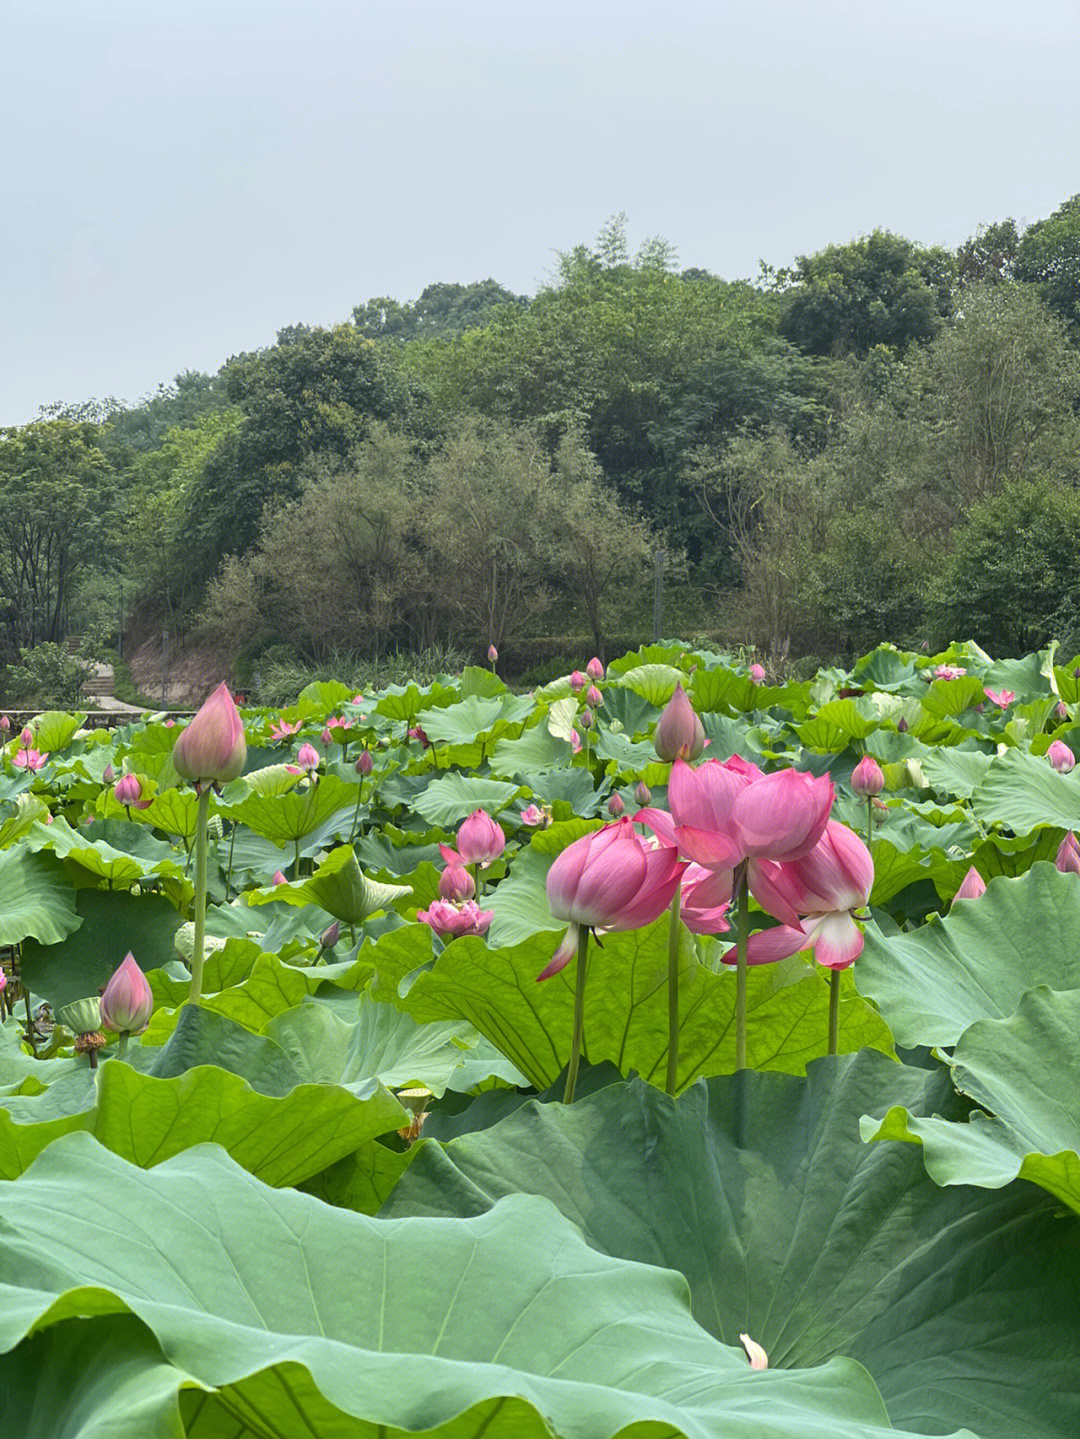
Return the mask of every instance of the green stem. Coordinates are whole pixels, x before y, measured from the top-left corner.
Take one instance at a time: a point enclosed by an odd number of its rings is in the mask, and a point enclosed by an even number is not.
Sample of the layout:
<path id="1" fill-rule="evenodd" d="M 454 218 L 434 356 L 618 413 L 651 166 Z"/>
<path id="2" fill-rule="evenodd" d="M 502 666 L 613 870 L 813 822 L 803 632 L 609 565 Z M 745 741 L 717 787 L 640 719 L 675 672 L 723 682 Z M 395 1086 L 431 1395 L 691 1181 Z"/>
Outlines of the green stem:
<path id="1" fill-rule="evenodd" d="M 349 840 L 349 845 L 353 844 L 357 829 L 362 798 L 363 784 L 363 778 L 361 777 L 358 789 L 358 796 L 350 829 Z"/>
<path id="2" fill-rule="evenodd" d="M 828 1054 L 833 1055 L 837 1054 L 838 1038 L 839 1011 L 841 971 L 837 969 L 832 969 L 830 979 L 830 994 L 828 1030 Z"/>
<path id="3" fill-rule="evenodd" d="M 563 1103 L 570 1104 L 573 1100 L 583 1044 L 584 1010 L 584 1003 L 587 972 L 587 955 L 589 932 L 588 927 L 582 926 L 579 933 L 575 992 L 573 1030 L 571 1052 L 568 1068 Z"/>
<path id="4" fill-rule="evenodd" d="M 26 1038 L 34 1058 L 37 1058 L 37 1049 L 36 1038 L 31 1011 L 29 990 L 24 988 L 24 998 L 26 1014 Z"/>
<path id="5" fill-rule="evenodd" d="M 225 896 L 225 902 L 228 903 L 231 885 L 231 875 L 233 864 L 233 855 L 236 831 L 236 824 L 233 823 L 230 834 L 230 839 L 226 879 Z"/>
<path id="6" fill-rule="evenodd" d="M 676 1093 L 679 1055 L 679 957 L 681 884 L 676 887 L 671 906 L 670 919 L 668 965 L 668 1009 L 669 1037 L 666 1080 L 666 1092 L 673 1097 Z"/>
<path id="7" fill-rule="evenodd" d="M 738 890 L 738 921 L 735 1021 L 736 1041 L 736 1056 L 735 1063 L 737 1071 L 746 1068 L 746 1042 L 747 948 L 749 925 L 749 893 L 745 869 L 736 872 L 736 883 Z"/>
<path id="8" fill-rule="evenodd" d="M 294 837 L 294 855 L 293 876 L 294 880 L 299 880 L 300 876 L 300 858 L 299 837 Z"/>
<path id="9" fill-rule="evenodd" d="M 192 963 L 192 975 L 188 1002 L 198 1006 L 201 1000 L 204 960 L 204 951 L 207 887 L 207 837 L 211 789 L 207 784 L 199 793 L 194 851 L 195 857 L 194 936 Z"/>
<path id="10" fill-rule="evenodd" d="M 872 841 L 872 832 L 873 824 L 872 811 L 873 797 L 868 794 L 866 798 L 867 808 L 866 833 L 866 840 L 867 848 L 870 849 Z"/>
<path id="11" fill-rule="evenodd" d="M 129 1032 L 125 1031 L 119 1035 L 118 1049 L 117 1053 L 119 1058 L 123 1058 L 126 1054 L 129 1037 Z"/>

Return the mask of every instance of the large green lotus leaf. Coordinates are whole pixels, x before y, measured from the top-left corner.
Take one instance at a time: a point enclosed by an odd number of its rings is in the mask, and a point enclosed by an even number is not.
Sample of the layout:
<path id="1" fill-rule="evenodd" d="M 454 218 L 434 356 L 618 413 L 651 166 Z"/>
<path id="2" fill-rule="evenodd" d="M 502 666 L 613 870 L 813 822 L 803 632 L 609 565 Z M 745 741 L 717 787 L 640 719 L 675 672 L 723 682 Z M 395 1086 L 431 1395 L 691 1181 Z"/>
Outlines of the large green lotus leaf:
<path id="1" fill-rule="evenodd" d="M 310 834 L 339 811 L 343 813 L 342 826 L 350 826 L 357 793 L 356 785 L 347 783 L 334 774 L 325 774 L 318 781 L 300 789 L 294 788 L 285 793 L 260 793 L 256 791 L 228 807 L 231 819 L 246 825 L 257 834 L 280 844 L 294 843 Z"/>
<path id="2" fill-rule="evenodd" d="M 1018 834 L 1028 834 L 1040 825 L 1051 825 L 1066 829 L 1080 828 L 1080 769 L 1064 775 L 1056 772 L 1045 757 L 1040 757 L 1018 750 L 1012 750 L 994 758 L 985 776 L 972 793 L 972 806 L 984 824 L 1004 823 Z"/>
<path id="3" fill-rule="evenodd" d="M 919 761 L 922 772 L 929 785 L 939 792 L 968 799 L 987 775 L 993 756 L 981 751 L 949 747 L 925 752 Z"/>
<path id="4" fill-rule="evenodd" d="M 87 717 L 86 712 L 67 712 L 47 711 L 38 715 L 31 726 L 35 739 L 35 747 L 42 752 L 54 754 L 65 749 L 71 742 Z"/>
<path id="5" fill-rule="evenodd" d="M 475 810 L 483 809 L 494 817 L 523 792 L 517 785 L 494 779 L 463 776 L 455 771 L 433 779 L 412 799 L 411 808 L 429 824 L 451 829 Z"/>
<path id="6" fill-rule="evenodd" d="M 921 698 L 922 707 L 932 716 L 955 718 L 984 699 L 983 681 L 977 676 L 969 674 L 950 680 L 933 680 Z"/>
<path id="7" fill-rule="evenodd" d="M 621 675 L 622 684 L 659 710 L 669 701 L 679 683 L 686 684 L 687 676 L 680 670 L 667 663 L 651 663 L 634 667 Z"/>
<path id="8" fill-rule="evenodd" d="M 620 685 L 605 686 L 603 694 L 602 714 L 609 725 L 618 724 L 629 737 L 634 738 L 650 736 L 661 711 L 636 692 Z"/>
<path id="9" fill-rule="evenodd" d="M 262 951 L 258 941 L 245 937 L 231 937 L 224 939 L 214 936 L 206 936 L 203 981 L 204 995 L 210 995 L 243 982 L 250 974 Z M 186 1000 L 189 992 L 190 973 L 177 964 L 149 971 L 147 976 L 157 1004 L 175 1008 Z M 190 967 L 193 953 L 193 925 L 189 923 L 179 927 L 174 936 L 174 947 Z"/>
<path id="10" fill-rule="evenodd" d="M 559 766 L 565 767 L 571 765 L 573 754 L 568 742 L 552 733 L 544 723 L 537 723 L 516 738 L 499 738 L 489 765 L 492 774 L 509 779 L 524 770 L 547 769 Z"/>
<path id="11" fill-rule="evenodd" d="M 0 852 L 0 945 L 9 946 L 26 940 L 29 944 L 54 945 L 62 941 L 80 926 L 81 920 L 76 908 L 76 892 L 66 877 L 62 863 L 51 854 L 33 854 L 24 846 L 20 845 Z"/>
<path id="12" fill-rule="evenodd" d="M 877 726 L 880 720 L 869 701 L 848 698 L 833 701 L 822 706 L 814 717 L 798 727 L 796 732 L 802 744 L 810 748 L 827 752 L 840 752 L 852 741 L 865 739 Z"/>
<path id="13" fill-rule="evenodd" d="M 297 702 L 297 712 L 306 718 L 316 715 L 323 717 L 330 714 L 337 708 L 351 700 L 355 692 L 339 681 L 314 681 L 301 690 Z"/>
<path id="14" fill-rule="evenodd" d="M 127 889 L 148 876 L 159 874 L 183 879 L 184 870 L 171 846 L 155 840 L 133 824 L 123 826 L 143 834 L 154 848 L 153 855 L 115 847 L 104 832 L 121 821 L 107 821 L 76 830 L 61 816 L 50 824 L 36 823 L 26 839 L 27 847 L 34 852 L 47 849 L 67 860 L 95 879 L 105 881 L 109 888 Z"/>
<path id="15" fill-rule="evenodd" d="M 189 845 L 194 839 L 197 823 L 198 798 L 193 789 L 169 788 L 159 791 L 146 809 L 132 809 L 132 817 L 178 837 Z"/>
<path id="16" fill-rule="evenodd" d="M 882 1121 L 864 1117 L 861 1130 L 866 1139 L 906 1139 L 923 1143 L 927 1171 L 938 1184 L 967 1184 L 998 1189 L 1019 1177 L 1039 1184 L 1080 1214 L 1080 1065 L 1077 1058 L 1077 1037 L 1080 1032 L 1080 990 L 1058 993 L 1042 985 L 1022 997 L 1015 1015 L 1005 1020 L 976 1020 L 960 1037 L 949 1061 L 956 1086 L 991 1113 L 989 1118 L 976 1110 L 966 1124 L 937 1117 L 914 1117 L 901 1107 L 892 1107 Z"/>
<path id="17" fill-rule="evenodd" d="M 84 888 L 74 892 L 76 918 L 81 920 L 80 927 L 45 944 L 33 938 L 23 943 L 21 968 L 30 991 L 57 1007 L 99 992 L 130 951 L 143 970 L 158 969 L 172 957 L 174 934 L 181 920 L 177 910 L 166 900 L 158 896 Z M 30 857 L 39 862 L 52 858 L 41 855 Z"/>
<path id="18" fill-rule="evenodd" d="M 524 771 L 515 776 L 531 793 L 536 802 L 552 806 L 557 819 L 592 818 L 598 813 L 607 796 L 594 788 L 592 774 L 583 767 L 566 767 L 538 771 Z"/>
<path id="19" fill-rule="evenodd" d="M 855 967 L 857 989 L 881 1011 L 898 1043 L 904 1046 L 953 1046 L 968 1025 L 981 1018 L 1007 1018 L 1016 1012 L 1022 994 L 1042 983 L 1059 990 L 1080 989 L 1080 883 L 1075 875 L 1059 873 L 1053 865 L 1039 863 L 1020 878 L 993 877 L 980 899 L 958 902 L 945 919 L 935 916 L 914 932 L 886 936 L 868 925 L 863 953 Z"/>
<path id="20" fill-rule="evenodd" d="M 515 696 L 508 693 L 498 697 L 481 697 L 474 694 L 446 707 L 432 710 L 424 717 L 423 728 L 431 741 L 452 744 L 468 744 L 484 736 L 489 737 L 488 743 L 520 727 L 521 723 L 534 709 L 534 701 L 528 696 Z"/>
<path id="21" fill-rule="evenodd" d="M 184 1395 L 182 1430 L 161 1407 L 164 1373 L 151 1346 L 135 1341 L 117 1370 L 118 1383 L 130 1383 L 132 1363 L 152 1374 L 143 1439 L 313 1439 L 371 1439 L 421 1431 L 435 1439 L 478 1439 L 481 1433 L 527 1439 L 662 1439 L 886 1439 L 891 1432 L 880 1396 L 862 1366 L 839 1358 L 810 1371 L 751 1371 L 742 1353 L 706 1333 L 691 1317 L 685 1281 L 675 1273 L 598 1254 L 550 1202 L 513 1195 L 478 1217 L 385 1221 L 334 1209 L 307 1195 L 270 1191 L 212 1147 L 178 1157 L 148 1172 L 134 1169 L 79 1134 L 53 1146 L 22 1179 L 3 1189 L 0 1267 L 10 1277 L 0 1309 L 0 1347 L 10 1352 L 33 1330 L 70 1334 L 63 1321 L 82 1316 L 82 1344 L 135 1337 L 115 1316 L 126 1309 L 146 1326 L 182 1383 L 214 1392 Z M 114 1412 L 111 1390 L 99 1385 L 92 1399 L 76 1379 L 75 1400 L 83 1415 L 93 1414 L 94 1398 Z M 25 1374 L 34 1412 L 38 1383 L 52 1383 L 60 1364 L 47 1362 L 44 1374 Z"/>
<path id="22" fill-rule="evenodd" d="M 460 699 L 457 690 L 437 681 L 429 686 L 420 687 L 411 681 L 407 686 L 391 685 L 381 692 L 373 712 L 392 720 L 407 721 L 410 725 L 420 712 L 449 705 Z"/>
<path id="23" fill-rule="evenodd" d="M 223 1015 L 255 1033 L 260 1033 L 273 1017 L 300 1004 L 307 995 L 315 993 L 327 976 L 321 967 L 301 968 L 282 962 L 276 954 L 260 952 L 247 976 L 212 993 L 207 992 L 216 975 L 204 980 L 203 1008 Z M 159 1008 L 155 1013 L 146 1034 L 147 1043 L 164 1043 L 177 1022 L 177 1012 Z M 187 998 L 187 990 L 180 984 L 172 984 L 167 1002 L 181 1005 Z M 183 988 L 183 993 L 177 996 L 176 988 Z"/>
<path id="24" fill-rule="evenodd" d="M 569 1058 L 572 1028 L 575 964 L 540 984 L 536 978 L 555 952 L 554 936 L 540 935 L 512 947 L 493 949 L 473 937 L 450 943 L 430 970 L 419 974 L 403 998 L 398 988 L 425 958 L 410 926 L 383 937 L 376 946 L 374 997 L 395 1003 L 421 1022 L 463 1018 L 476 1027 L 539 1089 L 552 1085 Z M 645 929 L 605 935 L 602 948 L 592 946 L 585 1014 L 585 1056 L 593 1065 L 609 1059 L 622 1073 L 635 1072 L 654 1083 L 664 1084 L 668 1037 L 668 916 Z M 826 1051 L 828 984 L 818 971 L 799 957 L 786 963 L 754 966 L 748 977 L 748 1062 L 754 1067 L 802 1074 L 808 1061 Z M 679 1087 L 701 1075 L 731 1072 L 735 1066 L 734 1008 L 735 980 L 732 969 L 719 974 L 699 964 L 692 936 L 684 929 L 681 936 Z M 840 1048 L 844 1052 L 868 1045 L 887 1049 L 892 1042 L 885 1024 L 857 996 L 849 976 L 844 976 L 840 1017 Z"/>
<path id="25" fill-rule="evenodd" d="M 1056 693 L 1053 682 L 1053 647 L 1020 658 L 997 660 L 981 676 L 984 686 L 997 690 L 1010 689 L 1022 698 L 1053 694 L 1056 701 Z"/>
<path id="26" fill-rule="evenodd" d="M 932 880 L 940 898 L 951 898 L 966 874 L 971 862 L 966 855 L 952 857 L 937 848 L 927 850 L 917 847 L 900 850 L 888 839 L 878 838 L 873 845 L 874 882 L 870 900 L 873 905 L 884 904 L 910 885 L 925 880 Z"/>
<path id="27" fill-rule="evenodd" d="M 48 808 L 39 796 L 28 793 L 19 794 L 13 801 L 3 801 L 0 805 L 0 815 L 4 816 L 0 822 L 0 849 L 6 849 L 30 831 L 36 822 L 45 820 L 48 813 Z"/>
<path id="28" fill-rule="evenodd" d="M 314 903 L 338 920 L 351 925 L 361 924 L 377 911 L 390 908 L 395 900 L 406 899 L 411 892 L 410 886 L 375 883 L 362 873 L 351 845 L 342 845 L 329 853 L 311 877 L 299 883 L 283 884 L 250 892 L 246 897 L 248 903 L 256 905 L 273 902 L 282 902 L 298 906 Z"/>
<path id="29" fill-rule="evenodd" d="M 419 1084 L 440 1098 L 448 1088 L 464 1092 L 494 1077 L 512 1085 L 525 1085 L 525 1077 L 468 1023 L 460 1020 L 421 1024 L 391 1004 L 374 1002 L 368 994 L 360 994 L 354 1021 L 345 1021 L 321 1003 L 308 1003 L 278 1015 L 266 1025 L 265 1033 L 284 1050 L 305 1082 L 341 1085 L 350 1088 L 377 1080 L 392 1090 Z"/>
<path id="30" fill-rule="evenodd" d="M 848 1356 L 867 1366 L 897 1427 L 938 1435 L 964 1425 L 985 1439 L 1072 1439 L 1080 1398 L 1075 1336 L 1080 1332 L 1080 1226 L 1055 1219 L 1056 1203 L 1025 1184 L 997 1192 L 937 1188 L 927 1177 L 916 1150 L 860 1142 L 859 1117 L 890 1094 L 919 1115 L 957 1107 L 946 1073 L 904 1068 L 875 1053 L 818 1060 L 804 1078 L 748 1072 L 701 1083 L 675 1101 L 639 1082 L 609 1087 L 567 1106 L 529 1102 L 500 1123 L 442 1146 L 424 1143 L 383 1210 L 387 1216 L 473 1214 L 513 1191 L 548 1196 L 600 1252 L 680 1270 L 689 1281 L 695 1318 L 727 1343 L 751 1333 L 779 1370 Z"/>
<path id="31" fill-rule="evenodd" d="M 853 676 L 862 683 L 871 685 L 879 690 L 901 690 L 905 693 L 917 693 L 914 683 L 916 674 L 915 655 L 911 652 L 898 651 L 892 644 L 882 644 L 875 650 L 859 658 L 853 667 Z"/>

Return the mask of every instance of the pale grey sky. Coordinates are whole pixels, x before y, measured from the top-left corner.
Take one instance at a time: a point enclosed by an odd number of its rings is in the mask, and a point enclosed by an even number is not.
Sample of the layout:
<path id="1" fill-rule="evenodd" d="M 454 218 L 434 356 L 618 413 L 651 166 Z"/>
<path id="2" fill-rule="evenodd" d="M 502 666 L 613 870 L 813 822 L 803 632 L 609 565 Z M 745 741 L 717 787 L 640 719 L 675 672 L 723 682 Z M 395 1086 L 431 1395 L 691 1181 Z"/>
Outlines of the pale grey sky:
<path id="1" fill-rule="evenodd" d="M 231 354 L 268 344 L 284 324 L 344 321 L 358 301 L 381 294 L 413 299 L 428 282 L 492 278 L 529 294 L 550 275 L 555 251 L 593 240 L 607 216 L 626 210 L 632 244 L 659 232 L 676 245 L 680 259 L 733 279 L 882 225 L 925 243 L 959 244 L 981 221 L 1043 217 L 1080 188 L 1080 0 L 586 0 L 512 4 L 502 0 L 323 0 L 0 0 L 0 424 L 25 422 L 46 402 L 110 395 L 132 401 L 185 368 L 215 370 Z"/>

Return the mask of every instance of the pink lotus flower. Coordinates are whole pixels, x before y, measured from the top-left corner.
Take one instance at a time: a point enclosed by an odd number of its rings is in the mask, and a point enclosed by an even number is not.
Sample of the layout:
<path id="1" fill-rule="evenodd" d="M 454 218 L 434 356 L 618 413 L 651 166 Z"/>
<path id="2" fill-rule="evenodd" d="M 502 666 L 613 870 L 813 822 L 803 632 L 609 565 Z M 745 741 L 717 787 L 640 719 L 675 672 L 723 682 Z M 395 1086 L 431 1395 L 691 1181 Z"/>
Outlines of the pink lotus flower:
<path id="1" fill-rule="evenodd" d="M 873 861 L 864 843 L 850 828 L 830 820 L 816 846 L 798 859 L 779 863 L 762 860 L 751 871 L 750 888 L 761 907 L 782 922 L 778 927 L 757 932 L 748 940 L 747 959 L 750 965 L 777 961 L 810 948 L 819 963 L 834 970 L 849 967 L 863 950 L 864 938 L 854 919 L 854 913 L 867 905 L 874 880 Z M 735 964 L 737 955 L 734 947 L 723 956 L 725 963 Z"/>
<path id="2" fill-rule="evenodd" d="M 291 723 L 282 719 L 271 727 L 270 738 L 277 741 L 284 741 L 299 732 L 302 726 L 302 722 L 298 721 Z"/>
<path id="3" fill-rule="evenodd" d="M 440 898 L 453 903 L 460 903 L 472 899 L 475 894 L 475 883 L 469 871 L 460 863 L 450 863 L 440 873 L 438 887 Z"/>
<path id="4" fill-rule="evenodd" d="M 498 660 L 498 651 L 495 645 L 493 643 L 488 645 L 487 656 L 488 660 L 493 664 Z"/>
<path id="5" fill-rule="evenodd" d="M 688 761 L 698 759 L 704 747 L 705 737 L 701 720 L 694 710 L 680 682 L 662 713 L 653 736 L 654 748 L 659 758 L 667 764 L 679 759 Z"/>
<path id="6" fill-rule="evenodd" d="M 616 819 L 625 812 L 626 806 L 620 795 L 615 791 L 610 797 L 607 804 L 607 811 Z"/>
<path id="7" fill-rule="evenodd" d="M 727 914 L 732 892 L 732 872 L 708 870 L 696 864 L 689 864 L 683 875 L 680 913 L 682 921 L 691 932 L 698 934 L 715 934 L 728 930 Z"/>
<path id="8" fill-rule="evenodd" d="M 1063 741 L 1054 740 L 1047 749 L 1047 758 L 1054 769 L 1060 773 L 1068 773 L 1074 768 L 1076 761 L 1072 750 Z"/>
<path id="9" fill-rule="evenodd" d="M 575 670 L 571 673 L 570 680 L 571 687 L 576 691 L 584 689 L 587 683 L 587 677 L 581 671 Z"/>
<path id="10" fill-rule="evenodd" d="M 339 716 L 331 716 L 326 723 L 326 727 L 331 730 L 338 729 L 344 730 L 349 728 L 350 722 L 347 717 Z"/>
<path id="11" fill-rule="evenodd" d="M 320 741 L 324 748 L 329 748 L 334 741 L 333 734 L 327 725 L 320 734 Z"/>
<path id="12" fill-rule="evenodd" d="M 246 759 L 246 742 L 242 722 L 227 685 L 223 682 L 206 701 L 175 741 L 171 758 L 180 777 L 197 782 L 225 783 L 236 778 L 242 773 Z"/>
<path id="13" fill-rule="evenodd" d="M 407 738 L 419 741 L 423 749 L 430 747 L 430 742 L 422 726 L 416 725 L 408 729 L 407 734 Z"/>
<path id="14" fill-rule="evenodd" d="M 986 697 L 1003 709 L 1007 708 L 1016 698 L 1015 692 L 1005 689 L 997 692 L 986 687 L 985 692 Z"/>
<path id="15" fill-rule="evenodd" d="M 571 743 L 572 753 L 576 754 L 580 752 L 582 748 L 582 739 L 575 728 L 571 733 Z"/>
<path id="16" fill-rule="evenodd" d="M 494 916 L 494 911 L 481 910 L 474 900 L 470 900 L 459 906 L 440 899 L 432 902 L 427 910 L 418 910 L 417 920 L 429 925 L 442 940 L 454 939 L 468 935 L 481 936 L 485 935 Z"/>
<path id="17" fill-rule="evenodd" d="M 0 715 L 0 731 L 5 733 L 9 731 L 11 727 L 11 720 L 7 714 Z"/>
<path id="18" fill-rule="evenodd" d="M 1073 832 L 1069 831 L 1065 836 L 1057 853 L 1055 863 L 1060 872 L 1067 873 L 1080 874 L 1080 846 Z"/>
<path id="19" fill-rule="evenodd" d="M 142 798 L 142 785 L 137 775 L 124 773 L 114 787 L 113 794 L 117 802 L 125 806 L 135 804 Z"/>
<path id="20" fill-rule="evenodd" d="M 974 899 L 982 896 L 986 890 L 986 884 L 976 869 L 972 865 L 967 872 L 961 884 L 953 897 L 953 903 L 959 900 Z"/>
<path id="21" fill-rule="evenodd" d="M 171 728 L 176 726 L 176 720 L 169 718 L 163 722 L 164 727 Z"/>
<path id="22" fill-rule="evenodd" d="M 305 742 L 300 748 L 297 755 L 297 764 L 301 770 L 315 771 L 320 763 L 320 755 L 310 743 Z"/>
<path id="23" fill-rule="evenodd" d="M 605 673 L 604 666 L 598 657 L 594 656 L 586 666 L 586 673 L 590 679 L 597 681 L 603 679 Z"/>
<path id="24" fill-rule="evenodd" d="M 737 794 L 731 811 L 742 855 L 753 859 L 762 858 L 779 862 L 795 861 L 809 854 L 825 832 L 834 797 L 834 785 L 829 775 L 816 778 L 806 772 L 788 769 L 757 778 Z"/>
<path id="25" fill-rule="evenodd" d="M 546 826 L 547 818 L 542 809 L 534 803 L 530 803 L 521 813 L 520 818 L 523 824 L 532 827 Z"/>
<path id="26" fill-rule="evenodd" d="M 745 1333 L 740 1333 L 739 1338 L 749 1358 L 751 1369 L 760 1371 L 768 1369 L 768 1359 L 766 1351 L 760 1344 Z"/>
<path id="27" fill-rule="evenodd" d="M 153 1012 L 153 994 L 143 973 L 129 951 L 106 985 L 100 1000 L 101 1021 L 104 1028 L 116 1033 L 141 1034 L 146 1030 Z"/>
<path id="28" fill-rule="evenodd" d="M 112 783 L 115 778 L 115 771 L 113 766 L 110 762 L 104 768 L 102 776 L 103 783 L 108 784 Z"/>
<path id="29" fill-rule="evenodd" d="M 15 766 L 34 772 L 38 771 L 46 764 L 48 756 L 34 749 L 24 749 L 18 750 L 12 761 Z"/>
<path id="30" fill-rule="evenodd" d="M 502 828 L 483 809 L 478 809 L 468 816 L 459 829 L 457 839 L 458 851 L 464 864 L 479 864 L 485 868 L 502 854 L 506 841 Z"/>
<path id="31" fill-rule="evenodd" d="M 733 817 L 734 801 L 744 789 L 761 779 L 761 772 L 736 756 L 729 761 L 709 760 L 695 770 L 681 758 L 674 761 L 668 791 L 669 812 L 650 809 L 639 811 L 634 821 L 647 825 L 664 844 L 676 846 L 685 858 L 707 867 L 732 869 L 743 857 Z"/>
<path id="32" fill-rule="evenodd" d="M 965 668 L 946 664 L 938 665 L 934 670 L 934 678 L 941 680 L 952 680 L 964 676 L 967 672 Z"/>
<path id="33" fill-rule="evenodd" d="M 272 883 L 274 887 L 288 883 L 287 877 L 285 875 L 281 870 L 277 870 L 272 877 Z"/>
<path id="34" fill-rule="evenodd" d="M 600 707 L 603 703 L 603 697 L 601 692 L 597 689 L 595 685 L 590 685 L 585 696 L 587 705 L 594 709 Z"/>
<path id="35" fill-rule="evenodd" d="M 758 685 L 762 684 L 766 678 L 766 672 L 763 666 L 757 663 L 750 665 L 750 676 L 753 682 Z"/>
<path id="36" fill-rule="evenodd" d="M 851 779 L 852 790 L 861 797 L 878 795 L 884 787 L 884 776 L 879 764 L 873 756 L 865 755 L 854 768 Z"/>
<path id="37" fill-rule="evenodd" d="M 373 756 L 369 750 L 364 749 L 355 763 L 354 769 L 362 778 L 370 775 L 374 767 Z"/>
<path id="38" fill-rule="evenodd" d="M 553 917 L 568 922 L 569 928 L 550 963 L 537 978 L 543 981 L 563 969 L 576 954 L 581 927 L 601 931 L 633 929 L 654 921 L 670 904 L 685 867 L 671 846 L 650 844 L 637 835 L 629 818 L 625 816 L 572 842 L 556 859 L 548 873 L 546 884 L 548 901 Z"/>

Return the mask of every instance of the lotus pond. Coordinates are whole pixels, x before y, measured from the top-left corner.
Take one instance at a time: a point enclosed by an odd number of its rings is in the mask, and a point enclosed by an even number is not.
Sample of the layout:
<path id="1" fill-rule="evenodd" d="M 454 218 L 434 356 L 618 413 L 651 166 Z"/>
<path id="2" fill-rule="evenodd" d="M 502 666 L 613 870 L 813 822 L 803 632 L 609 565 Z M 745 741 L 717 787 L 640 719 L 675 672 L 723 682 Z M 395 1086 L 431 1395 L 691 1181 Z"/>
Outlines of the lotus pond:
<path id="1" fill-rule="evenodd" d="M 663 643 L 520 695 L 491 668 L 361 696 L 333 683 L 310 686 L 291 709 L 233 711 L 226 693 L 186 726 L 156 716 L 113 730 L 86 730 L 84 714 L 48 713 L 4 737 L 0 801 L 0 1435 L 17 1439 L 384 1439 L 418 1434 L 447 1439 L 880 1439 L 897 1433 L 1003 1439 L 1075 1439 L 1080 1429 L 1080 854 L 1080 662 L 1048 651 L 1002 662 L 965 643 L 933 657 L 882 646 L 851 667 L 780 685 L 703 649 Z"/>

